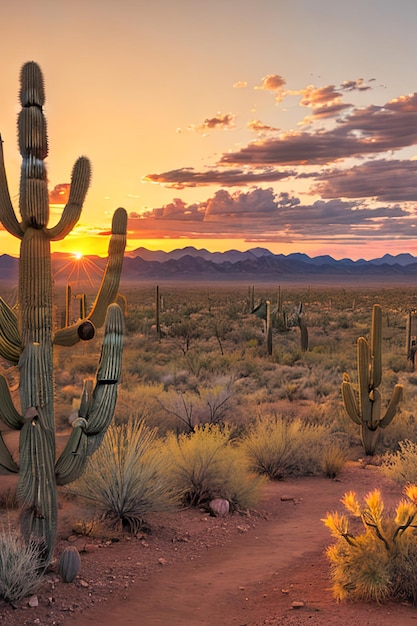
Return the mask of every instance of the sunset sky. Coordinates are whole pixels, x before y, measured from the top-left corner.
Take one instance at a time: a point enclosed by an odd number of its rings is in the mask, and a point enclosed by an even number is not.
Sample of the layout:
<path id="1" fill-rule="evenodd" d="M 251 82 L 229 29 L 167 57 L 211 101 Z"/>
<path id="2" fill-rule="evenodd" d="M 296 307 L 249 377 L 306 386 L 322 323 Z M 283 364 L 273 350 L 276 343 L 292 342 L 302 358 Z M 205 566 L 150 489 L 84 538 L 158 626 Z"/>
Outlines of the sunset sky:
<path id="1" fill-rule="evenodd" d="M 311 256 L 330 254 L 336 258 L 369 259 L 388 253 L 417 252 L 417 0 L 209 0 L 36 0 L 16 0 L 2 7 L 0 127 L 10 191 L 17 213 L 20 167 L 16 127 L 20 68 L 27 60 L 37 61 L 44 72 L 49 143 L 48 169 L 52 227 L 62 210 L 74 161 L 82 154 L 92 159 L 93 176 L 79 225 L 65 240 L 54 244 L 54 250 L 106 255 L 112 212 L 122 205 L 129 213 L 128 251 L 142 246 L 154 250 L 170 250 L 190 245 L 215 251 L 264 247 L 275 253 L 305 252 Z M 0 229 L 0 253 L 18 255 L 19 241 Z"/>

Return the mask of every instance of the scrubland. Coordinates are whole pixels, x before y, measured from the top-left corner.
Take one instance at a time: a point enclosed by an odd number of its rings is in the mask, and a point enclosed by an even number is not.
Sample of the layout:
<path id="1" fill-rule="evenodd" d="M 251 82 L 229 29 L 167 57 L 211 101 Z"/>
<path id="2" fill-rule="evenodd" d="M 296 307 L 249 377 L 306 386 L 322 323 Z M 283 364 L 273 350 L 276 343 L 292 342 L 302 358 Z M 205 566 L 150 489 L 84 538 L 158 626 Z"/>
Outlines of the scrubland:
<path id="1" fill-rule="evenodd" d="M 99 450 L 89 461 L 85 477 L 63 490 L 63 497 L 88 499 L 114 527 L 136 533 L 146 521 L 147 512 L 197 506 L 209 509 L 212 499 L 226 499 L 231 512 L 243 513 L 255 505 L 264 481 L 307 476 L 336 477 L 348 460 L 379 465 L 394 480 L 405 485 L 416 481 L 417 439 L 416 399 L 417 375 L 406 353 L 406 318 L 416 305 L 415 291 L 410 287 L 360 288 L 220 285 L 216 286 L 164 285 L 158 287 L 147 284 L 124 288 L 125 334 L 122 377 L 114 423 Z M 393 422 L 380 431 L 375 456 L 366 459 L 358 426 L 345 414 L 340 387 L 345 371 L 355 385 L 357 378 L 357 337 L 369 338 L 372 306 L 378 302 L 384 311 L 382 344 L 383 374 L 380 390 L 383 408 L 388 402 L 395 384 L 404 385 L 404 396 Z M 65 438 L 69 416 L 78 410 L 83 380 L 95 375 L 101 343 L 100 331 L 94 339 L 70 349 L 55 349 L 57 432 Z M 345 586 L 352 585 L 352 571 L 340 559 L 349 557 L 340 545 L 332 554 L 339 597 L 347 597 Z M 268 346 L 265 321 L 252 312 L 252 308 L 267 299 L 271 304 L 272 350 Z M 390 598 L 389 589 L 393 588 L 387 573 L 384 590 L 379 587 L 373 594 L 366 585 L 363 597 L 373 599 Z M 300 303 L 303 311 L 303 324 L 308 332 L 308 348 L 302 340 L 299 322 Z M 414 528 L 417 507 L 412 503 L 407 507 L 410 528 Z M 344 527 L 329 516 L 327 524 L 335 536 Z M 12 368 L 5 368 L 11 385 L 17 381 L 17 372 Z M 11 493 L 3 495 L 3 507 L 11 506 Z M 57 321 L 62 317 L 62 302 L 57 298 Z M 417 597 L 413 586 L 408 596 Z M 395 563 L 403 564 L 396 553 Z M 401 599 L 407 595 L 401 586 Z M 375 542 L 370 540 L 376 556 Z"/>

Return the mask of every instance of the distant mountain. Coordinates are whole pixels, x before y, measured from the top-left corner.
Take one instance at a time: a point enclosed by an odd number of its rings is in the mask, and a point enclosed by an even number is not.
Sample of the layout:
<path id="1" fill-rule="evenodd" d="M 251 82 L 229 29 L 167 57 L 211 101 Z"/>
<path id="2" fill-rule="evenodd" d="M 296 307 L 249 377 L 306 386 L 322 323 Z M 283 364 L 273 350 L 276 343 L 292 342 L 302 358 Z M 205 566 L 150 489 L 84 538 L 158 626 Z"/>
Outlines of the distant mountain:
<path id="1" fill-rule="evenodd" d="M 401 283 L 417 281 L 417 258 L 407 253 L 394 256 L 389 254 L 369 261 L 362 259 L 355 261 L 348 258 L 337 260 L 328 255 L 312 257 L 302 253 L 274 254 L 264 248 L 254 248 L 245 252 L 234 250 L 212 253 L 205 249 L 197 249 L 191 246 L 169 252 L 151 251 L 143 247 L 126 253 L 123 268 L 122 281 L 132 283 L 151 280 L 238 281 L 256 280 L 261 281 L 298 281 L 347 282 L 358 283 L 365 280 L 379 282 Z M 103 270 L 107 260 L 96 256 L 84 257 L 80 262 L 80 272 L 74 270 L 74 265 L 68 262 L 68 254 L 54 253 L 52 258 L 55 281 L 59 283 L 78 280 L 83 267 L 96 268 L 98 276 Z M 4 254 L 0 258 L 0 282 L 17 282 L 18 259 Z"/>
<path id="2" fill-rule="evenodd" d="M 261 248 L 255 248 L 245 252 L 241 252 L 233 249 L 226 252 L 216 252 L 212 253 L 205 249 L 197 249 L 191 246 L 180 249 L 176 249 L 170 252 L 160 251 L 151 251 L 142 247 L 126 253 L 125 256 L 131 258 L 135 258 L 139 257 L 146 261 L 153 261 L 164 262 L 171 259 L 179 260 L 186 256 L 203 259 L 215 263 L 232 262 L 236 262 L 245 258 L 258 258 L 272 254 L 269 250 Z"/>

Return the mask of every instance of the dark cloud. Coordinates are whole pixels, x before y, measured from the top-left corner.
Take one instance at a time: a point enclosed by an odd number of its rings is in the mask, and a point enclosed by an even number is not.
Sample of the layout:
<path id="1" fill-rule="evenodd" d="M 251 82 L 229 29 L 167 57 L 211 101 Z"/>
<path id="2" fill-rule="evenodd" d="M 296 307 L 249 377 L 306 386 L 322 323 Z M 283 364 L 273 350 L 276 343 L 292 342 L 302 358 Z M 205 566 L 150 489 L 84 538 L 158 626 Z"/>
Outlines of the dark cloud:
<path id="1" fill-rule="evenodd" d="M 326 164 L 350 157 L 358 157 L 403 148 L 417 143 L 417 93 L 390 101 L 381 107 L 372 105 L 361 109 L 356 109 L 336 124 L 335 128 L 326 131 L 314 132 L 287 133 L 278 139 L 267 139 L 249 144 L 237 152 L 224 154 L 221 160 L 221 164 L 234 164 L 239 165 L 248 164 L 260 166 L 267 165 L 299 165 Z"/>
<path id="2" fill-rule="evenodd" d="M 352 91 L 356 90 L 361 91 L 365 91 L 371 89 L 370 85 L 368 85 L 364 84 L 364 78 L 360 78 L 356 80 L 347 80 L 342 83 L 340 87 L 341 90 L 346 91 Z M 375 79 L 371 79 L 367 82 L 371 82 L 376 80 Z"/>
<path id="3" fill-rule="evenodd" d="M 334 170 L 316 177 L 319 182 L 315 190 L 324 198 L 374 198 L 382 202 L 417 201 L 417 161 L 379 159 L 356 166 L 346 170 Z"/>
<path id="4" fill-rule="evenodd" d="M 219 113 L 211 118 L 206 118 L 203 123 L 195 127 L 195 130 L 200 131 L 206 131 L 206 130 L 219 128 L 226 129 L 233 127 L 234 123 L 234 115 L 230 114 L 221 114 Z"/>
<path id="5" fill-rule="evenodd" d="M 182 168 L 158 174 L 148 174 L 143 179 L 144 181 L 163 184 L 170 188 L 181 189 L 188 187 L 206 186 L 216 184 L 224 186 L 236 186 L 252 184 L 257 184 L 263 182 L 276 182 L 293 176 L 297 173 L 293 170 L 289 171 L 279 171 L 273 168 L 251 169 L 238 168 L 234 169 L 223 168 L 202 172 L 198 172 L 191 168 Z"/>

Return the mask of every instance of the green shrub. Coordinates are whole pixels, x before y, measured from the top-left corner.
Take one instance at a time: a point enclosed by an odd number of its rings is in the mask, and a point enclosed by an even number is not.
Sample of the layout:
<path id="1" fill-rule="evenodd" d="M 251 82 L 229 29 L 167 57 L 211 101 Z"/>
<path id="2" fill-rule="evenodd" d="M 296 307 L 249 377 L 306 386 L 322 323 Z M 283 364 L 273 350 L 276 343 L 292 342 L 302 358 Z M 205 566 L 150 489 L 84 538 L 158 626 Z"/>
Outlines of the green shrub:
<path id="1" fill-rule="evenodd" d="M 348 517 L 335 512 L 327 514 L 323 521 L 337 541 L 327 549 L 327 556 L 330 562 L 333 594 L 337 600 L 350 599 L 360 601 L 406 601 L 415 604 L 417 600 L 417 537 L 414 530 L 417 517 L 417 486 L 411 485 L 404 489 L 409 501 L 401 500 L 393 513 L 384 515 L 384 504 L 379 491 L 375 490 L 366 496 L 362 506 L 358 501 L 354 492 L 346 493 L 342 501 L 347 511 L 362 521 L 364 532 L 356 535 L 350 532 Z"/>
<path id="2" fill-rule="evenodd" d="M 166 460 L 160 453 L 156 437 L 156 429 L 151 429 L 142 421 L 129 420 L 126 424 L 110 426 L 101 446 L 88 462 L 86 470 L 81 478 L 71 487 L 71 491 L 91 501 L 108 517 L 122 526 L 126 526 L 132 532 L 137 532 L 142 525 L 144 516 L 147 512 L 166 510 L 174 506 L 175 499 L 166 481 Z"/>
<path id="3" fill-rule="evenodd" d="M 26 543 L 22 537 L 10 528 L 2 528 L 0 531 L 0 597 L 8 602 L 15 603 L 21 601 L 26 597 L 34 594 L 38 589 L 42 580 L 44 569 L 42 565 L 40 549 L 36 542 Z"/>
<path id="4" fill-rule="evenodd" d="M 242 441 L 242 446 L 247 456 L 251 469 L 257 473 L 266 475 L 273 480 L 282 479 L 287 476 L 316 475 L 322 471 L 322 455 L 328 430 L 325 426 L 308 424 L 297 418 L 290 421 L 279 417 L 261 416 L 248 430 Z"/>
<path id="5" fill-rule="evenodd" d="M 257 502 L 262 481 L 249 472 L 245 457 L 240 448 L 230 439 L 230 432 L 227 428 L 222 430 L 218 425 L 207 425 L 198 427 L 193 434 L 182 434 L 177 438 L 172 434 L 167 437 L 165 452 L 171 461 L 170 480 L 174 490 L 181 498 L 184 504 L 192 506 L 206 506 L 210 500 L 217 497 L 227 499 L 230 504 L 230 511 L 246 509 L 253 506 Z"/>

